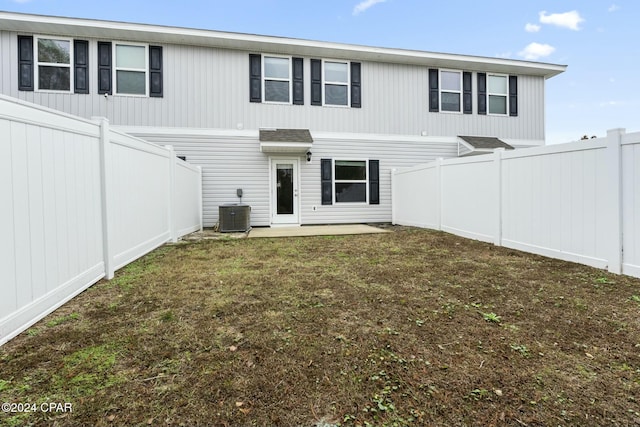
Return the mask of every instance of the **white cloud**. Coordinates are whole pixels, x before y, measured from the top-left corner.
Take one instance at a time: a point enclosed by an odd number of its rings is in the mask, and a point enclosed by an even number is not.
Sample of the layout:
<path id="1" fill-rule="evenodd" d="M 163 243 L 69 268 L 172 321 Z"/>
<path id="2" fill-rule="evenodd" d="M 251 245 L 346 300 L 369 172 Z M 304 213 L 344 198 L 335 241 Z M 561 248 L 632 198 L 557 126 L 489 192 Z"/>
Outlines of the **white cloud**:
<path id="1" fill-rule="evenodd" d="M 584 20 L 580 15 L 578 11 L 574 10 L 573 11 L 562 13 L 549 14 L 545 11 L 541 11 L 539 14 L 540 22 L 544 24 L 549 24 L 577 31 L 580 30 L 579 26 L 581 22 L 584 22 Z"/>
<path id="2" fill-rule="evenodd" d="M 383 3 L 387 0 L 363 0 L 355 6 L 352 13 L 353 15 L 357 15 L 363 12 L 364 12 L 373 6 L 379 3 Z"/>
<path id="3" fill-rule="evenodd" d="M 614 12 L 620 10 L 620 6 L 616 5 L 617 4 L 613 4 L 608 8 L 608 12 Z"/>
<path id="4" fill-rule="evenodd" d="M 495 54 L 495 57 L 500 58 L 507 59 L 511 58 L 512 54 L 511 52 L 502 52 L 504 53 L 499 53 Z"/>
<path id="5" fill-rule="evenodd" d="M 526 46 L 523 50 L 517 53 L 525 59 L 530 60 L 534 60 L 551 55 L 555 51 L 555 47 L 547 44 L 542 44 L 534 42 Z"/>
<path id="6" fill-rule="evenodd" d="M 525 31 L 527 32 L 534 33 L 540 31 L 541 27 L 540 25 L 528 23 L 525 26 Z"/>

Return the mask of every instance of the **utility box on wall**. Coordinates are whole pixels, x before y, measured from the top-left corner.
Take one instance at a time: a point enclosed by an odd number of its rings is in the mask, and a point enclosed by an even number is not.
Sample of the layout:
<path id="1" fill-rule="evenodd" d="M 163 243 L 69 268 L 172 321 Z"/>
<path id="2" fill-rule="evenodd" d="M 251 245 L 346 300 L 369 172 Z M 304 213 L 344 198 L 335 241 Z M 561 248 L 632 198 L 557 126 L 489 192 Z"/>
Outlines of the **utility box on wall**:
<path id="1" fill-rule="evenodd" d="M 244 204 L 228 204 L 219 206 L 219 232 L 247 232 L 250 228 L 250 216 L 251 206 Z"/>

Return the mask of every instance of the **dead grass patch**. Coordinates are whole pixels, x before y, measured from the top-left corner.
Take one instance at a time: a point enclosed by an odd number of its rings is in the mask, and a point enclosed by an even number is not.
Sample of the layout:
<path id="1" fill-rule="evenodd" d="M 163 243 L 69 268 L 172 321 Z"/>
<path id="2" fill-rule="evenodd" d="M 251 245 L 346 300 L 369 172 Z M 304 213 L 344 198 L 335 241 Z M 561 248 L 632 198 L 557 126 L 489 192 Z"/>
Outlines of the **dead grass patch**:
<path id="1" fill-rule="evenodd" d="M 19 403 L 72 402 L 73 412 L 0 413 L 0 424 L 11 425 L 322 425 L 635 425 L 640 423 L 640 281 L 575 264 L 549 259 L 427 230 L 396 228 L 394 233 L 356 236 L 204 241 L 163 247 L 118 272 L 115 280 L 99 283 L 0 349 L 0 401 Z"/>

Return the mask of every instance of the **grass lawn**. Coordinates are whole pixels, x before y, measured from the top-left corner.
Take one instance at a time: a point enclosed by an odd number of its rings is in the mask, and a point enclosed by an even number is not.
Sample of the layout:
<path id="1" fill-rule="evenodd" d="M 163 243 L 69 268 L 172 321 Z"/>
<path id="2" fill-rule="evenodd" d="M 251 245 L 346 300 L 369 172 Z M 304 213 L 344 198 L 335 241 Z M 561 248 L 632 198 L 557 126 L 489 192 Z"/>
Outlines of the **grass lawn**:
<path id="1" fill-rule="evenodd" d="M 117 273 L 115 280 L 100 282 L 0 349 L 0 401 L 29 404 L 35 413 L 0 413 L 0 425 L 139 425 L 294 426 L 362 425 L 545 426 L 592 425 L 625 426 L 640 424 L 640 280 L 427 230 L 395 227 L 393 233 L 355 236 L 203 241 L 162 247 Z M 72 413 L 59 407 L 44 412 L 42 403 L 71 403 Z"/>

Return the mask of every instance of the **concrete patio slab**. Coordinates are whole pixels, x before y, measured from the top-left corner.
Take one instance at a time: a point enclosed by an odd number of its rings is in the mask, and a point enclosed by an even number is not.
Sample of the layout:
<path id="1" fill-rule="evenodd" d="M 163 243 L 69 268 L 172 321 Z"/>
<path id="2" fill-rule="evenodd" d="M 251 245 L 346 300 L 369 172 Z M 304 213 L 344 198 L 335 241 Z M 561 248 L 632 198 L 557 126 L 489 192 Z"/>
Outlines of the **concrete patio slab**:
<path id="1" fill-rule="evenodd" d="M 286 237 L 310 236 L 329 235 L 344 235 L 363 234 L 386 233 L 390 231 L 379 228 L 363 224 L 341 224 L 339 225 L 317 225 L 286 227 L 274 227 L 252 228 L 248 236 L 250 238 L 263 238 Z"/>

